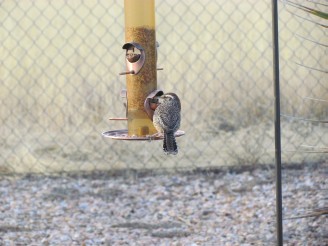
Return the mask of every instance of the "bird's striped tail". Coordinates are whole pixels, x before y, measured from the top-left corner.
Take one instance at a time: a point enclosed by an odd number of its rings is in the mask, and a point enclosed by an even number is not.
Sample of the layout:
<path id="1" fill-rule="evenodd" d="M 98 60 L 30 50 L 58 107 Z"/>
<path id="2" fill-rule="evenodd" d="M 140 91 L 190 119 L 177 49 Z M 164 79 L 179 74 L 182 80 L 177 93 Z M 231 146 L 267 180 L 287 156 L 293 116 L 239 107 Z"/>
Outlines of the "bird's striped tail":
<path id="1" fill-rule="evenodd" d="M 171 154 L 176 155 L 178 153 L 178 149 L 174 134 L 173 132 L 168 132 L 170 133 L 164 133 L 163 149 L 166 154 Z"/>

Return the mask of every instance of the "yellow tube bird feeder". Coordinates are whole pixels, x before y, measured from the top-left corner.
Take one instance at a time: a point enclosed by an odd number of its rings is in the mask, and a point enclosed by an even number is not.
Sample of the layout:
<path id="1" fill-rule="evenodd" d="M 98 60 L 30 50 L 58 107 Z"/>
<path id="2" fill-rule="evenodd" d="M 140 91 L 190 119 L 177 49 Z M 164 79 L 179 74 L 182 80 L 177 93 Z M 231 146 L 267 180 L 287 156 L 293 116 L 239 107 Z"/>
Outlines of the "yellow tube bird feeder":
<path id="1" fill-rule="evenodd" d="M 157 89 L 157 70 L 163 70 L 157 67 L 157 51 L 158 43 L 156 42 L 155 21 L 155 0 L 124 0 L 125 18 L 125 43 L 122 48 L 126 51 L 125 54 L 126 70 L 119 75 L 126 75 L 126 90 L 123 90 L 123 95 L 126 99 L 126 118 L 113 118 L 112 120 L 128 120 L 128 130 L 116 130 L 102 133 L 106 137 L 123 140 L 139 140 L 162 139 L 162 136 L 154 136 L 157 131 L 153 125 L 152 118 L 156 105 L 156 97 L 163 95 L 162 91 Z M 175 136 L 180 136 L 185 133 L 182 131 L 178 131 Z"/>
<path id="2" fill-rule="evenodd" d="M 128 136 L 142 136 L 155 134 L 156 131 L 151 120 L 145 111 L 144 102 L 148 95 L 152 92 L 157 89 L 157 77 L 156 54 L 155 14 L 155 9 L 154 0 L 125 0 L 125 40 L 127 45 L 122 47 L 127 49 L 127 59 L 134 56 L 145 56 L 140 58 L 145 60 L 140 69 L 140 71 L 130 70 L 131 74 L 126 74 L 127 98 Z M 127 68 L 129 68 L 129 61 L 127 61 Z"/>

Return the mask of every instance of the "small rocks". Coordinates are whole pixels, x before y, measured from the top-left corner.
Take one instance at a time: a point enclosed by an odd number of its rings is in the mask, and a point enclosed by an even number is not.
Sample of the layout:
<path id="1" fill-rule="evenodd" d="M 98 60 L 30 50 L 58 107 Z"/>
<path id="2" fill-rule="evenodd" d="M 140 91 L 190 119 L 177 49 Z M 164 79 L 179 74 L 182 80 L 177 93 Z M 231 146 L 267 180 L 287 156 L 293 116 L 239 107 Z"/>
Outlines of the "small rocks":
<path id="1" fill-rule="evenodd" d="M 151 234 L 152 237 L 163 238 L 174 238 L 183 237 L 187 237 L 192 234 L 189 231 L 180 229 L 172 228 L 174 229 L 161 230 L 153 231 Z"/>
<path id="2" fill-rule="evenodd" d="M 188 174 L 181 173 L 136 177 L 109 176 L 107 178 L 90 175 L 67 177 L 31 176 L 10 178 L 3 177 L 0 181 L 0 245 L 86 245 L 258 245 L 275 245 L 275 185 L 272 176 L 273 170 L 256 169 L 252 171 L 233 173 L 226 172 L 212 173 L 204 172 Z M 309 170 L 295 169 L 284 169 L 283 195 L 285 244 L 299 245 L 303 242 L 310 242 L 314 245 L 324 245 L 327 241 L 327 215 L 294 219 L 287 219 L 327 207 L 328 187 L 326 173 L 327 165 L 322 165 L 318 168 Z"/>

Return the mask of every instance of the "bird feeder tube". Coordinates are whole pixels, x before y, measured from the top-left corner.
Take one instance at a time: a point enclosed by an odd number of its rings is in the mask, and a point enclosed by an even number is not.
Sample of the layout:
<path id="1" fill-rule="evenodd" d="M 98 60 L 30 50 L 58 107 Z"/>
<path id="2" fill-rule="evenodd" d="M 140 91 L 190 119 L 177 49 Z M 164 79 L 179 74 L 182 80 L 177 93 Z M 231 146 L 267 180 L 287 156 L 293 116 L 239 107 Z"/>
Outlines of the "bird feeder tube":
<path id="1" fill-rule="evenodd" d="M 156 53 L 155 15 L 155 7 L 154 0 L 125 0 L 124 4 L 125 10 L 125 38 L 126 44 L 122 47 L 126 49 L 127 69 L 132 68 L 134 63 L 139 61 L 129 62 L 129 58 L 134 55 L 138 57 L 143 56 L 139 58 L 144 60 L 140 71 L 133 70 L 127 71 L 132 73 L 126 75 L 127 101 L 128 135 L 137 137 L 156 134 L 156 131 L 151 120 L 145 111 L 144 106 L 144 101 L 151 92 L 157 89 L 157 76 Z"/>
<path id="2" fill-rule="evenodd" d="M 155 0 L 124 0 L 125 26 L 125 43 L 122 48 L 125 50 L 126 71 L 123 71 L 119 74 L 126 77 L 126 90 L 120 95 L 124 97 L 126 108 L 126 118 L 113 118 L 110 120 L 127 120 L 128 129 L 104 132 L 103 136 L 115 139 L 128 140 L 137 140 L 162 139 L 162 136 L 154 136 L 157 132 L 153 124 L 152 119 L 153 114 L 156 107 L 156 97 L 164 94 L 162 90 L 157 90 L 157 70 L 162 70 L 162 68 L 157 68 L 157 51 L 158 43 L 156 42 L 155 21 Z M 182 131 L 178 131 L 175 136 L 180 136 L 185 133 Z"/>

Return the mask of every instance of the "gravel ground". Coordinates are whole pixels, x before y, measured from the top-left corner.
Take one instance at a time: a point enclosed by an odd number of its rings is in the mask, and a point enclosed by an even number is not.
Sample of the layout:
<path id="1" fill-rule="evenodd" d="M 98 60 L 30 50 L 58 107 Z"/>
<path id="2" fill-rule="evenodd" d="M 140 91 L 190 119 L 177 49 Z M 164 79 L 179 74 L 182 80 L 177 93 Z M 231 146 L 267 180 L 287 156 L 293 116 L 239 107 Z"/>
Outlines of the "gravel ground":
<path id="1" fill-rule="evenodd" d="M 42 176 L 2 176 L 0 182 L 1 195 L 0 232 L 0 245 L 275 245 L 275 189 L 273 175 L 274 171 L 263 168 L 257 169 L 244 168 L 243 170 L 222 170 L 164 173 L 143 173 L 137 172 L 117 175 L 105 174 Z M 327 215 L 294 219 L 290 218 L 309 214 L 313 209 L 327 207 L 328 200 L 328 162 L 310 166 L 296 166 L 286 169 L 283 174 L 284 204 L 284 238 L 287 245 L 328 245 L 328 226 Z"/>

